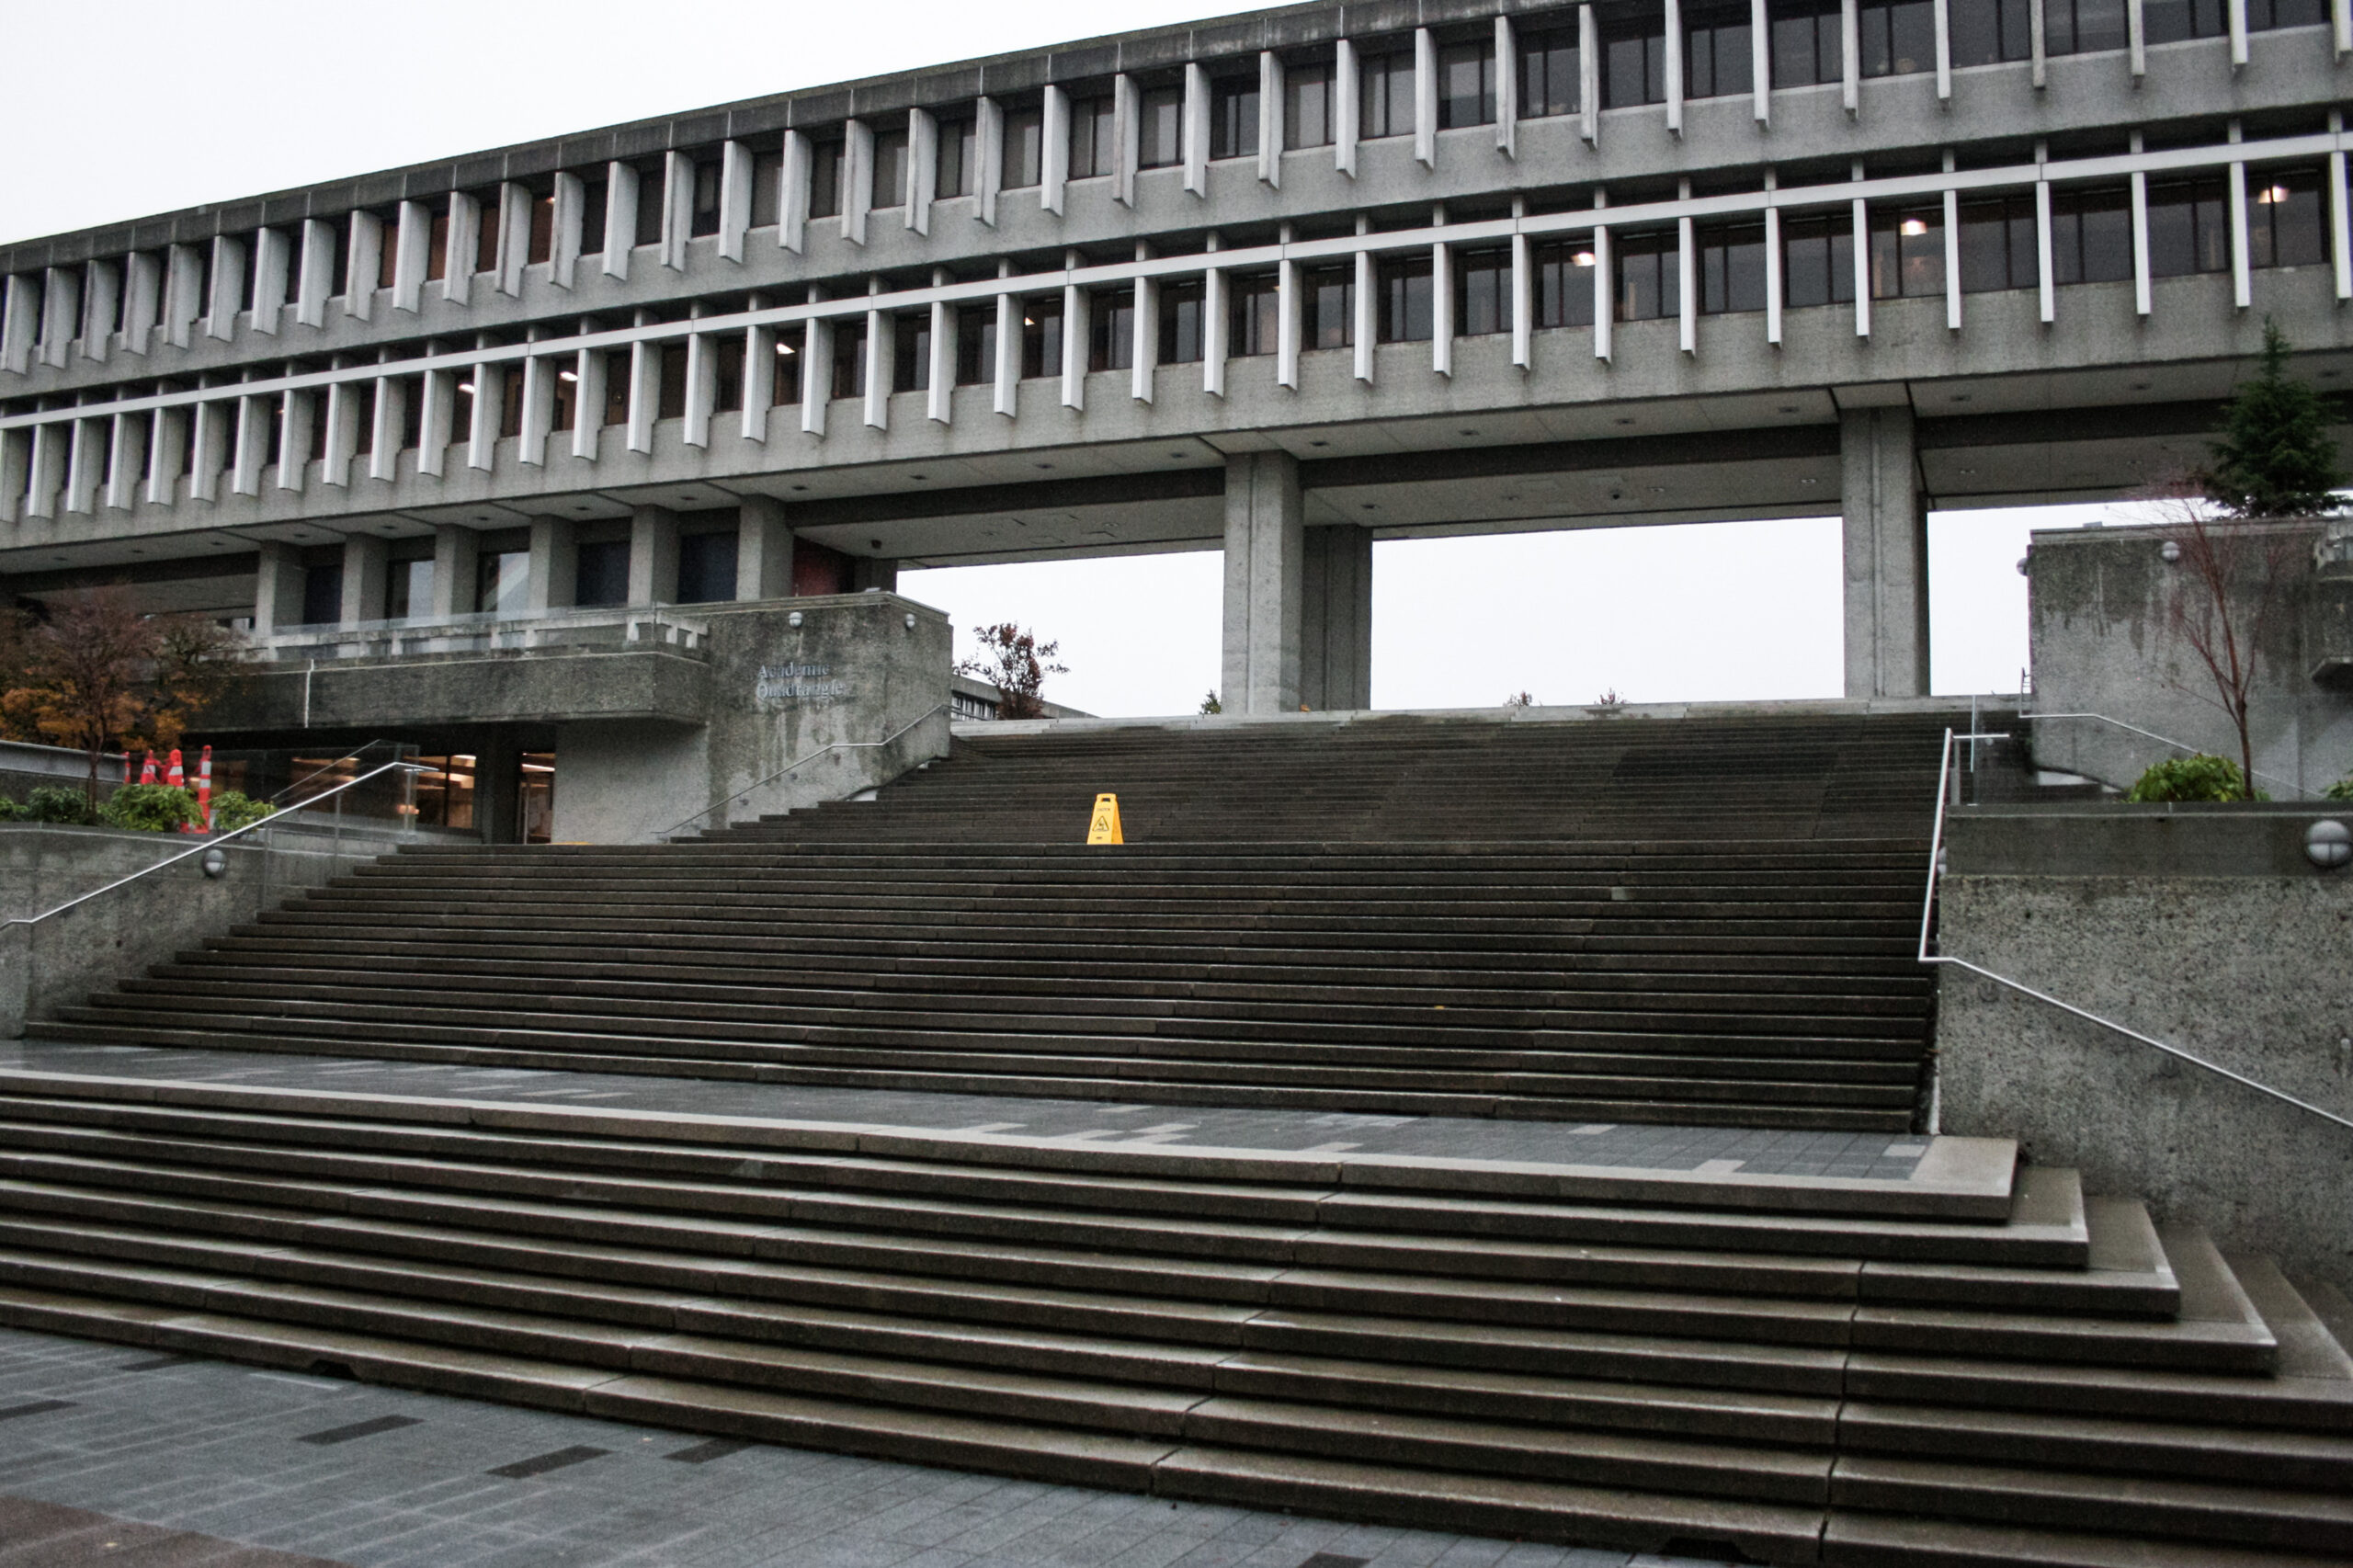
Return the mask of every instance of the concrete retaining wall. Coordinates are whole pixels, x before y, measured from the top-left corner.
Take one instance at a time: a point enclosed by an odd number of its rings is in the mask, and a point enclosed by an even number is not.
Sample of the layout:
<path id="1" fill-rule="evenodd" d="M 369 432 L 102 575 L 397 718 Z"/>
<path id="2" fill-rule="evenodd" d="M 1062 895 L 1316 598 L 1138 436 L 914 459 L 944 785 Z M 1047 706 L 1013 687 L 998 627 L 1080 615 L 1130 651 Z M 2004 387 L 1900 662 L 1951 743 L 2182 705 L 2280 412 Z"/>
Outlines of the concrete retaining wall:
<path id="1" fill-rule="evenodd" d="M 2353 871 L 2318 872 L 2303 858 L 2302 841 L 2315 808 L 2100 808 L 1963 812 L 1951 820 L 1939 926 L 1941 949 L 2338 1113 L 2353 1113 Z M 2035 1163 L 2080 1166 L 2090 1191 L 2142 1195 L 2162 1217 L 2204 1223 L 2226 1244 L 2271 1252 L 2288 1267 L 2353 1286 L 2353 1132 L 1956 969 L 1943 971 L 1938 1032 L 1941 1129 L 1949 1133 L 2015 1136 Z"/>
<path id="2" fill-rule="evenodd" d="M 347 830 L 339 854 L 332 836 L 289 825 L 245 838 L 221 846 L 229 866 L 217 880 L 204 876 L 198 857 L 34 926 L 0 926 L 0 1037 L 21 1038 L 33 1021 L 164 961 L 392 846 L 393 840 Z M 25 824 L 0 824 L 0 920 L 32 915 L 184 852 L 197 840 L 173 835 Z"/>

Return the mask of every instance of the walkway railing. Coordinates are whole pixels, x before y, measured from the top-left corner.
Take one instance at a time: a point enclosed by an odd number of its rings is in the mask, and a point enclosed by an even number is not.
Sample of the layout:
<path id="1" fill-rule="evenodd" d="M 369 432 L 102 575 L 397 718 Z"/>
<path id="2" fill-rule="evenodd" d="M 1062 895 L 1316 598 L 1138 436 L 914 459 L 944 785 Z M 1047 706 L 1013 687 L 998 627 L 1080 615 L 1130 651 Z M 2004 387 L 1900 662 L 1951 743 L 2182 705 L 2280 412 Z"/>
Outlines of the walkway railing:
<path id="1" fill-rule="evenodd" d="M 660 836 L 668 840 L 688 825 L 720 812 L 720 826 L 728 825 L 728 812 L 736 801 L 833 752 L 883 748 L 891 745 L 938 715 L 950 711 L 952 703 L 941 702 L 881 740 L 867 743 L 835 742 L 798 757 L 774 772 L 665 830 Z"/>
<path id="2" fill-rule="evenodd" d="M 1994 743 L 2010 739 L 2006 733 L 1959 733 L 1947 729 L 1939 771 L 1938 801 L 1919 932 L 1917 961 L 1925 965 L 1942 965 L 1961 969 L 2116 1034 L 2351 1131 L 2353 1120 L 2198 1055 L 1963 959 L 1931 952 L 1932 926 L 1944 863 L 1943 838 L 1949 796 L 1954 778 L 1955 744 Z"/>
<path id="3" fill-rule="evenodd" d="M 36 915 L 11 918 L 0 923 L 0 926 L 33 926 L 98 898 L 196 858 L 209 854 L 224 844 L 284 824 L 291 810 L 308 810 L 332 799 L 336 802 L 334 853 L 340 858 L 342 836 L 341 798 L 344 793 L 381 775 L 398 770 L 420 770 L 423 765 L 402 761 L 389 762 L 321 793 L 283 812 L 276 812 L 244 827 L 202 838 L 187 850 Z"/>

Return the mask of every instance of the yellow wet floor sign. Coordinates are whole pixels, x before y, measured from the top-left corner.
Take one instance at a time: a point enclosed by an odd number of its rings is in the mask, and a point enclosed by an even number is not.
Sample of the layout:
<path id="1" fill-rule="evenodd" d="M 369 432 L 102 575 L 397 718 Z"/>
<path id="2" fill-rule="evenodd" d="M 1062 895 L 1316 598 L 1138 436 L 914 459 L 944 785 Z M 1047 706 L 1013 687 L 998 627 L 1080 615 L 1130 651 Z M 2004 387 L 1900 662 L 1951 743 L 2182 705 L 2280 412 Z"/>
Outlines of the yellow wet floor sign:
<path id="1" fill-rule="evenodd" d="M 1086 840 L 1087 845 L 1120 845 L 1124 843 L 1117 795 L 1112 793 L 1102 793 L 1096 798 Z"/>

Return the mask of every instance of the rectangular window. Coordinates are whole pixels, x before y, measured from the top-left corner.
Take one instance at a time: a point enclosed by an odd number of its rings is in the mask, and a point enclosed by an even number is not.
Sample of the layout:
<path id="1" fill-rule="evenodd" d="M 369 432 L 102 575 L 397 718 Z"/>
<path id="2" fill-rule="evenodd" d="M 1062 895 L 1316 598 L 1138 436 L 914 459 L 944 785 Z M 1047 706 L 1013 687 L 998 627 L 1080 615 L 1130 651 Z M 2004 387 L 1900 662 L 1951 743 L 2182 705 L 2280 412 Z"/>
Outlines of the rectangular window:
<path id="1" fill-rule="evenodd" d="M 1945 242 L 1942 202 L 1899 209 L 1874 209 L 1870 215 L 1871 292 L 1874 298 L 1941 297 L 1946 291 Z"/>
<path id="2" fill-rule="evenodd" d="M 2145 42 L 2152 45 L 2226 35 L 2228 23 L 2223 0 L 2143 0 L 2143 23 Z M 2249 8 L 2250 29 L 2255 28 L 2254 14 L 2259 0 L 2252 0 Z"/>
<path id="3" fill-rule="evenodd" d="M 1686 63 L 1684 91 L 1688 99 L 1747 93 L 1753 89 L 1750 12 L 1745 5 L 1695 6 L 1684 13 Z"/>
<path id="4" fill-rule="evenodd" d="M 1672 230 L 1612 235 L 1616 274 L 1613 306 L 1614 319 L 1626 322 L 1679 316 L 1681 304 L 1677 239 Z"/>
<path id="5" fill-rule="evenodd" d="M 1239 358 L 1273 354 L 1277 351 L 1279 324 L 1279 276 L 1271 272 L 1229 278 L 1230 311 L 1228 341 L 1230 353 Z"/>
<path id="6" fill-rule="evenodd" d="M 2124 0 L 2045 0 L 2045 53 L 2058 55 L 2122 50 L 2128 42 Z"/>
<path id="7" fill-rule="evenodd" d="M 962 386 L 994 383 L 996 372 L 998 311 L 994 303 L 961 307 L 957 315 L 957 357 L 956 385 Z"/>
<path id="8" fill-rule="evenodd" d="M 1852 301 L 1854 294 L 1853 222 L 1845 211 L 1788 216 L 1782 223 L 1784 302 L 1788 307 L 1799 308 Z"/>
<path id="9" fill-rule="evenodd" d="M 1002 172 L 1004 189 L 1030 188 L 1040 184 L 1042 176 L 1042 109 L 1034 107 L 1008 111 L 1003 119 Z"/>
<path id="10" fill-rule="evenodd" d="M 2147 195 L 2151 273 L 2156 278 L 2226 272 L 2231 268 L 2227 185 L 2222 176 L 2213 176 L 2159 183 L 2152 180 Z"/>
<path id="11" fill-rule="evenodd" d="M 1660 103 L 1665 101 L 1665 47 L 1663 9 L 1643 0 L 1597 7 L 1597 29 L 1601 57 L 1602 108 L 1606 109 Z"/>
<path id="12" fill-rule="evenodd" d="M 327 394 L 322 392 L 312 394 L 313 398 L 308 445 L 307 460 L 316 462 L 325 460 L 329 423 L 326 417 Z M 113 449 L 109 443 L 103 454 L 106 466 L 102 479 L 110 479 L 112 472 Z M 510 376 L 519 381 L 520 369 L 509 371 Z M 516 400 L 517 410 L 519 416 L 519 387 Z M 519 417 L 516 418 L 517 430 L 507 434 L 519 433 Z"/>
<path id="13" fill-rule="evenodd" d="M 1100 371 L 1131 369 L 1133 362 L 1135 312 L 1133 290 L 1124 289 L 1093 294 L 1090 298 L 1088 362 L 1090 370 Z"/>
<path id="14" fill-rule="evenodd" d="M 2328 259 L 2323 222 L 2322 173 L 2317 169 L 2250 170 L 2247 216 L 2250 265 L 2255 267 L 2291 267 L 2317 265 Z"/>
<path id="15" fill-rule="evenodd" d="M 442 281 L 448 277 L 449 230 L 449 216 L 445 205 L 432 216 L 428 228 L 428 247 L 425 277 L 427 281 Z"/>
<path id="16" fill-rule="evenodd" d="M 356 409 L 355 451 L 360 456 L 371 455 L 374 449 L 374 437 L 378 388 L 375 381 L 364 381 L 352 390 Z"/>
<path id="17" fill-rule="evenodd" d="M 2269 30 L 2294 27 L 2321 25 L 2329 19 L 2326 0 L 2247 0 L 2247 26 L 2250 31 Z"/>
<path id="18" fill-rule="evenodd" d="M 972 194 L 972 183 L 977 168 L 977 122 L 972 118 L 946 119 L 939 122 L 935 198 L 945 199 Z"/>
<path id="19" fill-rule="evenodd" d="M 1859 16 L 1859 74 L 1870 78 L 1924 73 L 1935 69 L 1934 5 L 1931 0 L 1861 0 Z M 2066 0 L 2051 0 L 2055 4 L 2064 4 Z"/>
<path id="20" fill-rule="evenodd" d="M 1072 100 L 1068 174 L 1074 179 L 1108 176 L 1114 172 L 1117 160 L 1115 99 L 1110 94 Z"/>
<path id="21" fill-rule="evenodd" d="M 1475 42 L 1448 45 L 1438 52 L 1438 128 L 1457 129 L 1495 123 L 1496 112 L 1494 50 L 1489 46 Z"/>
<path id="22" fill-rule="evenodd" d="M 1594 321 L 1596 253 L 1589 240 L 1579 239 L 1539 244 L 1531 255 L 1534 326 L 1544 328 L 1590 326 Z"/>
<path id="23" fill-rule="evenodd" d="M 864 317 L 835 321 L 834 331 L 831 397 L 835 399 L 862 398 L 867 391 L 867 324 Z"/>
<path id="24" fill-rule="evenodd" d="M 606 229 L 609 191 L 608 180 L 601 176 L 583 180 L 581 255 L 600 256 L 606 248 Z"/>
<path id="25" fill-rule="evenodd" d="M 1434 330 L 1431 259 L 1426 256 L 1383 257 L 1377 266 L 1378 308 L 1378 341 L 1385 343 L 1429 341 Z"/>
<path id="26" fill-rule="evenodd" d="M 484 552 L 478 559 L 477 603 L 481 612 L 504 618 L 519 617 L 529 611 L 529 551 L 526 550 Z"/>
<path id="27" fill-rule="evenodd" d="M 517 363 L 500 368 L 501 383 L 500 436 L 510 438 L 519 437 L 522 432 L 525 369 Z M 318 429 L 324 431 L 324 420 L 316 421 Z"/>
<path id="28" fill-rule="evenodd" d="M 1511 252 L 1506 248 L 1463 252 L 1455 256 L 1455 324 L 1458 335 L 1470 336 L 1504 333 L 1511 328 Z"/>
<path id="29" fill-rule="evenodd" d="M 681 418 L 686 415 L 688 359 L 688 346 L 681 340 L 659 345 L 659 390 L 656 418 L 665 420 Z"/>
<path id="30" fill-rule="evenodd" d="M 1256 76 L 1223 78 L 1211 83 L 1210 156 L 1213 159 L 1227 159 L 1256 155 L 1259 146 L 1260 92 Z"/>
<path id="31" fill-rule="evenodd" d="M 1298 274 L 1302 305 L 1300 315 L 1301 347 L 1307 350 L 1332 349 L 1352 346 L 1355 308 L 1355 266 L 1352 261 L 1302 267 Z"/>
<path id="32" fill-rule="evenodd" d="M 756 152 L 753 157 L 751 178 L 751 203 L 748 222 L 751 228 L 773 227 L 779 222 L 782 158 L 780 150 Z"/>
<path id="33" fill-rule="evenodd" d="M 422 439 L 423 377 L 403 378 L 402 424 L 400 450 L 415 450 L 420 449 Z"/>
<path id="34" fill-rule="evenodd" d="M 1332 144 L 1333 137 L 1331 104 L 1333 68 L 1326 64 L 1286 66 L 1284 86 L 1284 150 L 1296 150 Z"/>
<path id="35" fill-rule="evenodd" d="M 330 256 L 328 273 L 331 288 L 339 283 L 348 290 L 351 224 L 347 217 L 339 221 L 329 219 Z M 125 313 L 128 308 L 130 291 L 127 287 L 119 290 L 110 325 L 111 331 L 122 331 Z"/>
<path id="36" fill-rule="evenodd" d="M 1022 301 L 1023 337 L 1022 347 L 1022 374 L 1025 379 L 1057 377 L 1062 373 L 1063 316 L 1062 297 L 1057 295 L 1037 297 Z"/>
<path id="37" fill-rule="evenodd" d="M 554 223 L 554 197 L 551 193 L 534 195 L 531 201 L 529 236 L 526 258 L 527 264 L 535 265 L 551 262 L 553 253 Z"/>
<path id="38" fill-rule="evenodd" d="M 2039 287 L 2036 205 L 2031 195 L 2021 193 L 1967 200 L 1961 202 L 1959 244 L 1961 288 L 1964 293 L 1987 292 Z"/>
<path id="39" fill-rule="evenodd" d="M 803 326 L 795 325 L 778 329 L 775 346 L 776 369 L 773 382 L 772 404 L 781 406 L 797 405 L 801 400 L 801 363 L 805 348 L 806 330 Z"/>
<path id="40" fill-rule="evenodd" d="M 2054 283 L 2063 284 L 2127 280 L 2133 277 L 2130 187 L 2054 187 L 2052 195 L 2052 236 Z"/>
<path id="41" fill-rule="evenodd" d="M 1951 0 L 1952 62 L 1956 65 L 1993 65 L 2007 61 L 2032 59 L 2034 52 L 2034 13 L 2029 9 L 2030 0 Z"/>
<path id="42" fill-rule="evenodd" d="M 642 247 L 659 244 L 663 237 L 664 215 L 667 199 L 665 164 L 660 160 L 639 166 L 639 199 L 637 208 L 633 244 Z"/>
<path id="43" fill-rule="evenodd" d="M 679 540 L 677 604 L 725 602 L 735 597 L 738 535 L 734 529 L 683 535 Z"/>
<path id="44" fill-rule="evenodd" d="M 620 606 L 628 602 L 630 543 L 626 538 L 579 543 L 576 551 L 574 604 L 581 607 Z"/>
<path id="45" fill-rule="evenodd" d="M 878 210 L 899 207 L 905 201 L 908 162 L 908 132 L 903 128 L 876 132 L 871 140 L 873 145 L 870 202 L 870 209 Z"/>
<path id="46" fill-rule="evenodd" d="M 385 619 L 394 620 L 428 618 L 432 615 L 434 563 L 430 558 L 391 562 L 386 575 Z"/>
<path id="47" fill-rule="evenodd" d="M 451 401 L 450 430 L 453 441 L 462 443 L 470 440 L 474 403 L 473 381 L 469 379 L 456 381 Z"/>
<path id="48" fill-rule="evenodd" d="M 893 391 L 899 392 L 924 391 L 929 389 L 932 338 L 929 312 L 905 313 L 895 317 L 892 336 L 893 364 Z"/>
<path id="49" fill-rule="evenodd" d="M 1139 132 L 1138 141 L 1138 167 L 1145 169 L 1174 166 L 1182 159 L 1181 123 L 1184 94 L 1178 86 L 1149 87 L 1138 95 Z"/>
<path id="50" fill-rule="evenodd" d="M 342 570 L 338 563 L 308 566 L 304 572 L 302 620 L 307 626 L 336 623 L 341 618 Z"/>
<path id="51" fill-rule="evenodd" d="M 714 360 L 714 393 L 712 408 L 716 414 L 741 413 L 745 403 L 745 339 L 739 334 L 730 334 L 711 339 L 710 346 Z"/>
<path id="52" fill-rule="evenodd" d="M 1578 35 L 1574 28 L 1556 28 L 1529 32 L 1520 38 L 1520 114 L 1527 119 L 1563 116 L 1578 112 L 1580 77 Z"/>
<path id="53" fill-rule="evenodd" d="M 629 349 L 608 351 L 604 355 L 606 396 L 603 424 L 607 426 L 622 426 L 628 423 L 631 395 L 631 375 L 632 355 Z"/>
<path id="54" fill-rule="evenodd" d="M 836 217 L 841 213 L 841 186 L 846 145 L 838 141 L 813 143 L 811 152 L 812 164 L 810 181 L 809 216 L 813 218 Z"/>
<path id="55" fill-rule="evenodd" d="M 578 415 L 578 372 L 571 364 L 563 364 L 553 375 L 551 402 L 552 429 L 559 432 L 569 432 L 574 429 Z"/>
<path id="56" fill-rule="evenodd" d="M 723 165 L 721 157 L 712 156 L 695 160 L 692 165 L 693 183 L 689 231 L 691 237 L 716 236 L 720 229 L 723 183 Z"/>
<path id="57" fill-rule="evenodd" d="M 1203 358 L 1205 285 L 1198 280 L 1166 283 L 1161 287 L 1158 303 L 1158 362 L 1165 364 L 1198 363 Z"/>
<path id="58" fill-rule="evenodd" d="M 1415 56 L 1409 49 L 1361 56 L 1359 62 L 1359 137 L 1368 140 L 1411 133 L 1415 128 Z"/>
<path id="59" fill-rule="evenodd" d="M 1839 0 L 1768 0 L 1768 23 L 1771 38 L 1771 76 L 1774 88 L 1790 88 L 1843 81 L 1842 14 Z M 1956 25 L 1960 7 L 1971 0 L 1954 0 Z"/>
<path id="60" fill-rule="evenodd" d="M 500 192 L 494 188 L 478 194 L 476 209 L 477 215 L 472 269 L 475 274 L 494 272 L 498 266 L 502 224 L 502 204 Z"/>
<path id="61" fill-rule="evenodd" d="M 1760 219 L 1699 227 L 1695 233 L 1699 312 L 1711 314 L 1756 312 L 1767 309 L 1765 225 Z"/>
<path id="62" fill-rule="evenodd" d="M 396 212 L 377 214 L 380 225 L 380 244 L 376 289 L 391 289 L 394 287 L 397 280 L 399 228 Z"/>

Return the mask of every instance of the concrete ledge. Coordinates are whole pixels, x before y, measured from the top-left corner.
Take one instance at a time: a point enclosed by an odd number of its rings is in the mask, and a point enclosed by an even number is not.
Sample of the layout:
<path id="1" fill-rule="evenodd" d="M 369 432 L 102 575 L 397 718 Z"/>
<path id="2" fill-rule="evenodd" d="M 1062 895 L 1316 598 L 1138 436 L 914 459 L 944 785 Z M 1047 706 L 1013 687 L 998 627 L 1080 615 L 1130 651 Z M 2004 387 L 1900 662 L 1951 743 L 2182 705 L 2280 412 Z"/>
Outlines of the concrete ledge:
<path id="1" fill-rule="evenodd" d="M 975 737 L 1065 733 L 1137 728 L 1190 731 L 1263 725 L 1336 726 L 1372 722 L 1461 720 L 1521 723 L 1610 722 L 1632 720 L 1724 720 L 1801 717 L 1844 718 L 1893 714 L 1949 716 L 1956 730 L 1965 729 L 1973 717 L 1987 718 L 2014 711 L 2018 699 L 2015 696 L 1798 699 L 1707 703 L 1631 704 L 1607 709 L 1590 705 L 1410 710 L 1335 710 L 1290 713 L 1052 718 L 1032 721 L 958 721 L 956 734 Z"/>
<path id="2" fill-rule="evenodd" d="M 699 726 L 710 717 L 710 669 L 704 658 L 665 647 L 631 651 L 526 651 L 335 661 L 313 667 L 260 667 L 244 676 L 205 716 L 213 730 L 270 732 L 296 730 L 631 719 Z"/>
<path id="3" fill-rule="evenodd" d="M 2150 876 L 2188 877 L 2256 876 L 2353 881 L 2353 870 L 2322 871 L 2312 865 L 2304 852 L 2304 835 L 2313 821 L 2333 820 L 2353 826 L 2353 802 L 2258 803 L 2066 804 L 1962 807 L 1949 813 L 1946 824 L 1949 875 L 2109 877 Z"/>

